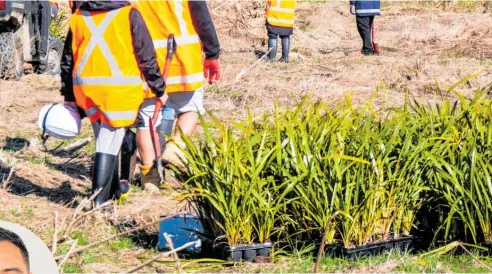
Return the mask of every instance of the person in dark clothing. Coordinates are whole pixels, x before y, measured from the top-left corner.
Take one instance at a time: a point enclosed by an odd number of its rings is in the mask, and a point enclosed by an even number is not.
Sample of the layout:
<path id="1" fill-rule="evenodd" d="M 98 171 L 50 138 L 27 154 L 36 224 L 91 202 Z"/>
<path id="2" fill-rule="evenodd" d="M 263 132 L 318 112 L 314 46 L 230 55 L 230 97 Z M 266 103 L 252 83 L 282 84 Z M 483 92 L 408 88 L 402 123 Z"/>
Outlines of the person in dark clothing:
<path id="1" fill-rule="evenodd" d="M 294 13 L 296 1 L 292 0 L 267 0 L 266 15 L 266 25 L 268 36 L 268 47 L 269 51 L 268 56 L 270 61 L 276 61 L 277 47 L 277 37 L 280 35 L 282 47 L 282 58 L 278 61 L 282 62 L 289 63 L 290 41 L 290 37 L 293 33 L 294 19 Z"/>
<path id="2" fill-rule="evenodd" d="M 57 16 L 58 12 L 58 6 L 57 2 L 53 1 L 46 1 L 38 1 L 39 9 L 38 8 L 39 15 L 40 27 L 39 31 L 40 33 L 40 37 L 38 50 L 39 60 L 41 64 L 46 65 L 47 63 L 47 57 L 49 38 L 49 31 L 51 22 L 53 18 Z"/>
<path id="3" fill-rule="evenodd" d="M 95 136 L 97 136 L 96 153 L 92 177 L 93 191 L 102 190 L 93 201 L 96 208 L 111 198 L 119 199 L 120 193 L 118 156 L 126 135 L 126 129 L 131 126 L 146 127 L 154 109 L 155 100 L 159 100 L 165 105 L 167 97 L 164 80 L 158 65 L 155 51 L 151 36 L 139 11 L 131 7 L 129 1 L 85 1 L 80 3 L 71 21 L 71 26 L 65 43 L 61 62 L 62 94 L 65 99 L 65 104 L 74 107 L 76 103 L 84 110 L 92 123 Z M 113 33 L 119 33 L 112 40 L 103 36 L 105 30 L 97 36 L 94 29 L 104 27 Z M 152 93 L 144 96 L 141 75 Z M 99 16 L 103 21 L 99 26 L 95 25 L 92 16 Z M 105 48 L 104 55 L 93 53 L 96 47 Z M 153 162 L 154 158 L 143 157 L 142 162 Z M 160 122 L 160 117 L 157 118 L 156 127 Z M 153 153 L 145 152 L 140 154 L 150 155 Z M 140 106 L 138 110 L 130 106 Z"/>
<path id="4" fill-rule="evenodd" d="M 380 1 L 378 0 L 376 1 L 350 1 L 350 11 L 352 15 L 356 15 L 357 28 L 363 42 L 363 45 L 361 51 L 362 55 L 370 55 L 374 54 L 374 51 L 372 37 L 372 29 L 373 25 L 374 17 L 380 15 Z"/>

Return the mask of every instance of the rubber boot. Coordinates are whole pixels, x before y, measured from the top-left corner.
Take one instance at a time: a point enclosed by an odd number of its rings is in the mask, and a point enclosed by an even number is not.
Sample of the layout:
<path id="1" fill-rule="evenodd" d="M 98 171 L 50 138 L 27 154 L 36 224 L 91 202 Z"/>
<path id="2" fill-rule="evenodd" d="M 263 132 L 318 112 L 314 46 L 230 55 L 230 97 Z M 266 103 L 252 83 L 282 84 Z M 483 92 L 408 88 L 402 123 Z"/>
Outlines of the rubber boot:
<path id="1" fill-rule="evenodd" d="M 117 156 L 108 154 L 100 153 L 96 153 L 95 162 L 94 162 L 92 178 L 92 194 L 102 189 L 102 191 L 95 197 L 94 202 L 94 207 L 98 207 L 108 201 L 110 197 L 111 188 L 113 177 L 115 173 L 115 167 L 117 166 L 118 158 Z"/>
<path id="2" fill-rule="evenodd" d="M 282 45 L 282 56 L 280 60 L 279 60 L 280 62 L 289 63 L 290 42 L 290 37 L 288 36 L 286 37 L 282 37 L 281 41 Z"/>
<path id="3" fill-rule="evenodd" d="M 132 158 L 135 154 L 136 148 L 136 137 L 134 132 L 127 130 L 122 144 L 121 151 L 121 158 L 120 162 L 121 170 L 121 174 L 120 179 L 128 181 L 131 179 L 133 171 L 134 171 L 134 167 L 132 167 Z"/>
<path id="4" fill-rule="evenodd" d="M 121 196 L 121 192 L 119 176 L 119 166 L 120 165 L 116 164 L 114 170 L 110 187 L 109 199 L 111 199 L 118 200 Z"/>
<path id="5" fill-rule="evenodd" d="M 271 62 L 274 62 L 277 54 L 277 39 L 275 38 L 269 38 L 268 41 L 268 51 L 269 49 L 268 58 Z"/>

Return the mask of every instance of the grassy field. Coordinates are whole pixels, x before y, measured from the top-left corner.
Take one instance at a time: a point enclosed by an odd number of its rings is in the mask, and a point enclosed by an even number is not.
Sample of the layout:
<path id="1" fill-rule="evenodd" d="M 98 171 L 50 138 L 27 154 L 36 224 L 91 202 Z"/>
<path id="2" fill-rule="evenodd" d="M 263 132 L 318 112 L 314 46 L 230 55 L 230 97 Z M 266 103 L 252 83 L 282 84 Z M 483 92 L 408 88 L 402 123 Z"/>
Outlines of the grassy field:
<path id="1" fill-rule="evenodd" d="M 299 4 L 290 64 L 274 64 L 258 61 L 255 54 L 266 49 L 262 2 L 233 2 L 222 5 L 221 1 L 213 1 L 211 10 L 218 31 L 222 49 L 221 62 L 224 77 L 219 85 L 208 86 L 204 106 L 226 124 L 246 118 L 248 108 L 255 117 L 274 112 L 274 101 L 278 102 L 280 110 L 290 109 L 308 95 L 314 100 L 320 100 L 333 107 L 351 95 L 355 105 L 361 105 L 369 100 L 377 89 L 382 96 L 374 101 L 376 109 L 402 107 L 406 93 L 423 103 L 439 101 L 443 98 L 455 98 L 452 94 L 438 92 L 447 89 L 467 76 L 479 72 L 477 76 L 454 89 L 471 99 L 477 89 L 484 88 L 492 84 L 492 18 L 488 9 L 484 14 L 482 8 L 459 4 L 450 7 L 397 3 L 384 4 L 384 16 L 376 19 L 378 35 L 383 52 L 382 56 L 364 57 L 359 55 L 360 41 L 353 18 L 349 14 L 347 4 L 320 2 Z M 88 198 L 90 191 L 90 170 L 95 146 L 89 124 L 85 120 L 81 134 L 77 139 L 62 143 L 52 139 L 47 142 L 48 149 L 61 148 L 88 139 L 88 145 L 72 154 L 45 152 L 40 144 L 39 131 L 36 125 L 38 110 L 47 103 L 61 102 L 59 78 L 42 75 L 28 75 L 18 82 L 0 81 L 0 219 L 21 224 L 39 235 L 48 246 L 52 247 L 53 235 L 60 240 L 55 255 L 63 257 L 77 240 L 76 248 L 82 248 L 135 226 L 149 224 L 137 233 L 112 239 L 90 248 L 66 261 L 62 268 L 65 273 L 88 272 L 121 272 L 132 268 L 158 255 L 156 244 L 157 226 L 152 224 L 163 214 L 190 210 L 185 203 L 174 199 L 184 191 L 172 172 L 168 171 L 167 182 L 176 188 L 157 194 L 147 193 L 135 186 L 126 204 L 116 206 L 112 213 L 93 212 L 87 215 L 77 209 Z M 490 258 L 480 256 L 441 254 L 436 256 L 417 254 L 386 254 L 352 263 L 328 258 L 321 261 L 320 272 L 489 272 L 492 265 Z M 290 254 L 277 254 L 275 263 L 258 265 L 252 264 L 226 265 L 216 262 L 181 261 L 185 271 L 217 272 L 311 272 L 314 266 L 312 255 L 301 251 Z M 140 270 L 149 272 L 174 271 L 174 261 L 158 261 Z M 204 132 L 200 129 L 195 139 L 199 140 Z"/>

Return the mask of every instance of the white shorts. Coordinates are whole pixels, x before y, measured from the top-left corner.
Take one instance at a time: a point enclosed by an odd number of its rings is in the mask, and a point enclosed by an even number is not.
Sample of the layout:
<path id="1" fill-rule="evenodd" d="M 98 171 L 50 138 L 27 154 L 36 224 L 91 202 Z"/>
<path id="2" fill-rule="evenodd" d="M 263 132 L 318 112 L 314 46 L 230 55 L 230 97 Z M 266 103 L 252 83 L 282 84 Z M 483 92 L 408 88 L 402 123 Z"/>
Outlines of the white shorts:
<path id="1" fill-rule="evenodd" d="M 139 109 L 137 120 L 135 121 L 134 125 L 130 126 L 133 128 L 141 129 L 145 129 L 149 128 L 149 119 L 153 116 L 155 108 L 155 103 L 156 99 L 154 98 L 149 98 L 151 99 L 146 99 Z M 154 126 L 155 127 L 159 126 L 161 122 L 162 117 L 162 113 L 159 109 L 159 114 L 157 118 L 157 120 Z"/>
<path id="2" fill-rule="evenodd" d="M 166 103 L 167 107 L 174 109 L 176 117 L 178 117 L 182 114 L 189 112 L 195 112 L 204 115 L 205 111 L 203 105 L 204 90 L 205 89 L 201 88 L 193 92 L 174 92 L 168 93 L 168 99 Z"/>

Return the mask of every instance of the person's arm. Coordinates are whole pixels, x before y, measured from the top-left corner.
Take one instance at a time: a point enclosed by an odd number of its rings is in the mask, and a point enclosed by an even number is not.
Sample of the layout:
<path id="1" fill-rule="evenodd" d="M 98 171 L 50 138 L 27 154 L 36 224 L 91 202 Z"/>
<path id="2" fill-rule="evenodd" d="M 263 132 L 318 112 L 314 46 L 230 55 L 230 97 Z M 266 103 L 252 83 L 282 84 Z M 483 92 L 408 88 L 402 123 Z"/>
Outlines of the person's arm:
<path id="1" fill-rule="evenodd" d="M 72 72 L 74 67 L 72 47 L 72 34 L 71 30 L 69 30 L 66 38 L 63 50 L 60 67 L 61 71 L 61 95 L 64 96 L 66 102 L 75 102 L 75 98 L 73 89 L 73 85 Z"/>
<path id="2" fill-rule="evenodd" d="M 193 24 L 198 34 L 203 46 L 203 50 L 207 59 L 212 60 L 218 59 L 220 54 L 220 46 L 216 31 L 207 6 L 205 1 L 202 0 L 198 1 L 188 1 L 191 14 Z"/>
<path id="3" fill-rule="evenodd" d="M 158 65 L 156 54 L 152 39 L 147 27 L 142 16 L 138 10 L 132 8 L 130 14 L 130 18 L 132 41 L 134 53 L 136 57 L 139 68 L 152 92 L 158 97 L 162 97 L 164 95 L 165 87 L 165 83 Z"/>
<path id="4" fill-rule="evenodd" d="M 350 12 L 352 15 L 356 15 L 356 9 L 355 7 L 357 0 L 350 0 Z"/>

